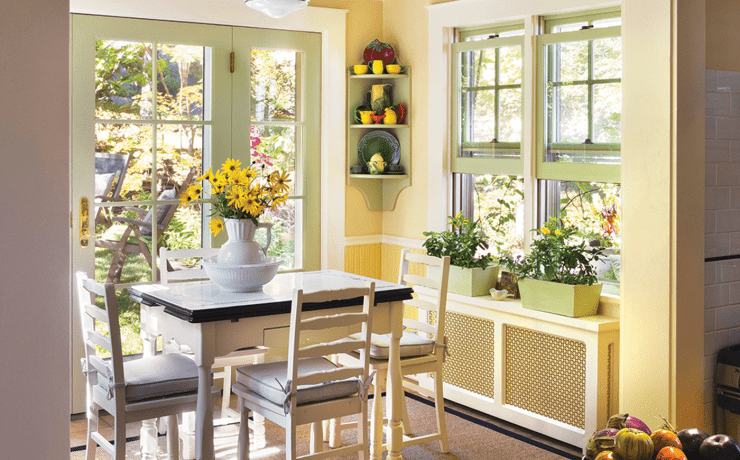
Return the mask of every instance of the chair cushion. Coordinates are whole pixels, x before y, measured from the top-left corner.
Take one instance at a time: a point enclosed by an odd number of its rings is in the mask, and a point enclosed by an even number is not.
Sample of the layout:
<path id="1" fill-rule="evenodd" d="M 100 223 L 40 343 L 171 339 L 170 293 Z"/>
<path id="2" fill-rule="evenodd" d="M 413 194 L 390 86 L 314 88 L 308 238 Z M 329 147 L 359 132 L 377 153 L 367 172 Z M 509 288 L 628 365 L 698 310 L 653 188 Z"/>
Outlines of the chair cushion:
<path id="1" fill-rule="evenodd" d="M 434 352 L 435 344 L 435 340 L 420 336 L 416 333 L 409 331 L 404 331 L 400 341 L 400 354 L 401 358 L 427 355 Z M 389 359 L 390 334 L 378 334 L 372 333 L 371 338 L 370 357 L 374 359 Z M 361 333 L 349 335 L 351 339 L 362 339 Z"/>
<path id="2" fill-rule="evenodd" d="M 278 405 L 283 405 L 286 395 L 284 391 L 287 381 L 287 361 L 276 362 L 248 365 L 237 368 L 236 381 L 245 386 L 251 391 Z M 355 378 L 342 380 L 338 380 L 315 385 L 302 385 L 298 387 L 297 401 L 298 405 L 330 400 L 353 395 L 359 391 L 359 381 Z M 339 367 L 324 357 L 300 359 L 298 365 L 298 376 L 309 374 L 314 372 L 330 370 Z"/>
<path id="3" fill-rule="evenodd" d="M 165 354 L 152 357 L 132 360 L 124 363 L 125 393 L 127 402 L 141 401 L 147 399 L 197 391 L 198 387 L 198 370 L 194 361 L 185 356 L 178 354 Z M 100 385 L 107 390 L 107 380 L 99 379 Z"/>

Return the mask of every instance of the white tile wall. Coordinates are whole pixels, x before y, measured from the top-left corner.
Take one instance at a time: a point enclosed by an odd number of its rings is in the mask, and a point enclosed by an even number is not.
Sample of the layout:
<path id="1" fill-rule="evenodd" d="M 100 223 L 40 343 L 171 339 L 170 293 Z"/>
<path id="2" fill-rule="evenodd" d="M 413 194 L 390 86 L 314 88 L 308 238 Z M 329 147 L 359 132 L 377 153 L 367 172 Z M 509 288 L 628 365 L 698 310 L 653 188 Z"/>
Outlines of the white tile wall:
<path id="1" fill-rule="evenodd" d="M 706 107 L 705 242 L 705 258 L 733 255 L 740 255 L 740 72 L 706 70 Z M 705 331 L 704 342 L 705 358 L 704 387 L 705 431 L 714 433 L 714 372 L 717 352 L 723 347 L 740 343 L 740 259 L 705 262 L 704 327 Z"/>

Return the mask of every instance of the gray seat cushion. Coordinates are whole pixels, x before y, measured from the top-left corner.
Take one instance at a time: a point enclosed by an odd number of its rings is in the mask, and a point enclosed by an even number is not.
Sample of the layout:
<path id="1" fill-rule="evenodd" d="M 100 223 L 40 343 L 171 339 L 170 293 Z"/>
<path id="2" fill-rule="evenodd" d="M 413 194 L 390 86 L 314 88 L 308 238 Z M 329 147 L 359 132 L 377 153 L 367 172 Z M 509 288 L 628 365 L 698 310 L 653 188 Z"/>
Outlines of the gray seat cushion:
<path id="1" fill-rule="evenodd" d="M 132 360 L 124 363 L 125 393 L 127 402 L 133 402 L 153 398 L 197 391 L 198 387 L 198 372 L 197 367 L 193 360 L 179 354 L 165 354 L 152 357 Z M 99 379 L 100 384 L 104 389 L 108 389 L 107 380 Z"/>
<path id="2" fill-rule="evenodd" d="M 274 362 L 248 365 L 237 368 L 236 381 L 262 397 L 278 405 L 283 405 L 286 399 L 285 389 L 287 382 L 287 361 Z M 359 387 L 359 381 L 355 378 L 338 380 L 315 385 L 303 385 L 298 387 L 297 401 L 298 405 L 330 400 L 348 396 L 358 393 Z M 305 358 L 299 360 L 298 376 L 309 374 L 314 372 L 334 369 L 339 367 L 322 356 L 318 358 Z"/>
<path id="3" fill-rule="evenodd" d="M 401 358 L 427 355 L 434 352 L 435 345 L 435 341 L 429 338 L 423 337 L 411 331 L 404 331 L 400 341 L 400 354 Z M 390 336 L 386 334 L 378 334 L 372 333 L 371 340 L 370 356 L 374 359 L 381 359 L 385 360 L 389 359 L 389 354 Z M 354 339 L 362 339 L 361 333 L 349 335 Z"/>

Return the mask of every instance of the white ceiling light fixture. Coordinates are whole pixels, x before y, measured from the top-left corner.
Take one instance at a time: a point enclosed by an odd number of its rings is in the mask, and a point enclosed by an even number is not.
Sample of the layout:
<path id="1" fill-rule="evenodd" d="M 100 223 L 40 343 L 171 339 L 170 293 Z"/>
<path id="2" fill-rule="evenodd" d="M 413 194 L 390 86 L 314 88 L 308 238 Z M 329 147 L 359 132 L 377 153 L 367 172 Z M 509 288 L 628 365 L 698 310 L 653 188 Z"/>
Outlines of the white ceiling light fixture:
<path id="1" fill-rule="evenodd" d="M 308 4 L 310 0 L 245 0 L 245 4 L 250 7 L 273 18 L 281 18 L 301 9 L 305 8 Z"/>

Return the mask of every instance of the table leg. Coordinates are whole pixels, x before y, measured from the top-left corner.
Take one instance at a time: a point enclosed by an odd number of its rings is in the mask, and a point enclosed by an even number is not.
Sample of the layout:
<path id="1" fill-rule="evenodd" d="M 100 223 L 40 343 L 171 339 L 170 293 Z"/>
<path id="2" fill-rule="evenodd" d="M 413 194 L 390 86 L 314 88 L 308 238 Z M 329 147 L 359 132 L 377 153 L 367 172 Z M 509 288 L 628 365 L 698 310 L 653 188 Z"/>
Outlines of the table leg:
<path id="1" fill-rule="evenodd" d="M 196 410 L 195 440 L 196 460 L 214 460 L 213 399 L 211 394 L 212 380 L 212 367 L 214 360 L 215 326 L 211 323 L 199 323 L 200 331 L 200 345 L 196 351 L 196 363 L 198 367 L 198 390 Z"/>
<path id="2" fill-rule="evenodd" d="M 400 364 L 400 341 L 402 334 L 403 310 L 403 302 L 391 302 L 390 307 L 390 322 L 391 336 L 389 350 L 387 397 L 389 402 L 388 406 L 390 410 L 388 416 L 388 436 L 387 443 L 388 453 L 387 460 L 403 460 L 401 453 L 403 437 L 402 416 L 404 391 L 403 391 Z"/>

